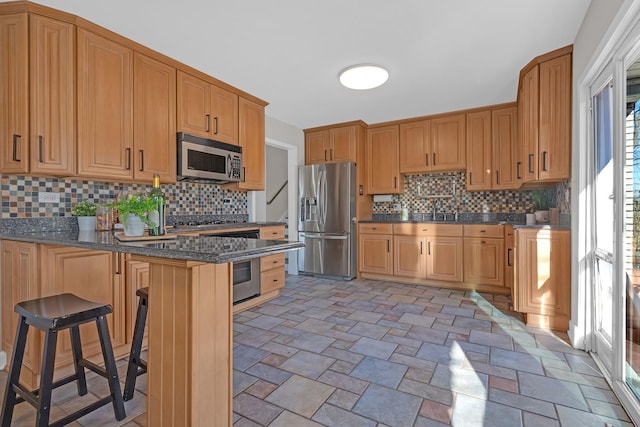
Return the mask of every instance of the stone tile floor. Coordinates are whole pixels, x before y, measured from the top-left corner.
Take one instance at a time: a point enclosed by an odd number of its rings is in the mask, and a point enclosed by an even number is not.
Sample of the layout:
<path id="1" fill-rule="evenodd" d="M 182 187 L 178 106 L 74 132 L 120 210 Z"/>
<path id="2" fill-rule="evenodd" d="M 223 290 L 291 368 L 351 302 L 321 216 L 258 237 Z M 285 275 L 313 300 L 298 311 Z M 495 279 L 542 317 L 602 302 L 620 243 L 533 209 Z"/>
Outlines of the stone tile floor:
<path id="1" fill-rule="evenodd" d="M 486 427 L 543 426 L 632 426 L 630 420 L 588 354 L 570 347 L 566 334 L 523 326 L 521 315 L 509 311 L 509 297 L 368 280 L 340 281 L 300 276 L 288 276 L 282 297 L 234 316 L 234 427 L 377 426 L 482 426 Z M 140 376 L 134 400 L 126 403 L 127 419 L 119 423 L 114 421 L 111 406 L 107 406 L 72 425 L 93 426 L 146 426 L 145 405 L 146 376 Z M 80 400 L 97 398 L 93 394 L 77 399 L 73 385 L 67 385 L 57 394 L 54 415 L 69 411 Z M 16 410 L 14 426 L 33 425 L 34 410 L 22 403 Z M 100 394 L 107 388 L 103 378 L 93 378 L 89 385 L 90 391 Z M 122 381 L 126 364 L 120 360 L 119 369 Z M 0 377 L 2 390 L 7 376 L 3 373 Z"/>

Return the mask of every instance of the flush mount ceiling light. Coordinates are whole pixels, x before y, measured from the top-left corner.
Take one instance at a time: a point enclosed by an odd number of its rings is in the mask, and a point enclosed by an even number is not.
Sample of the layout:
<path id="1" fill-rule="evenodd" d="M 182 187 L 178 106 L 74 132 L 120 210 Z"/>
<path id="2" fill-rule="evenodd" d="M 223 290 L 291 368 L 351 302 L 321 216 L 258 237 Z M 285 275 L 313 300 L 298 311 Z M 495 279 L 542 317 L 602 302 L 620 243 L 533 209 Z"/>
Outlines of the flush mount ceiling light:
<path id="1" fill-rule="evenodd" d="M 370 64 L 361 64 L 349 67 L 341 72 L 339 78 L 341 84 L 348 88 L 358 90 L 365 90 L 379 87 L 387 81 L 389 74 L 387 70 L 379 66 Z"/>

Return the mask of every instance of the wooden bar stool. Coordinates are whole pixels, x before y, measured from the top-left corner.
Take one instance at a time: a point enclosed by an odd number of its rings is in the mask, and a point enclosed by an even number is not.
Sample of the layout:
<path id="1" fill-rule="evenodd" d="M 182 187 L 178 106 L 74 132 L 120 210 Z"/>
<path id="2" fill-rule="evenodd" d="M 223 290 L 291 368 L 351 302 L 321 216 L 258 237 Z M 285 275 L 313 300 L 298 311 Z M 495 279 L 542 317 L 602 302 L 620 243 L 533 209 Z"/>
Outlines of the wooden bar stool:
<path id="1" fill-rule="evenodd" d="M 83 299 L 68 293 L 19 302 L 14 309 L 20 316 L 17 329 L 13 356 L 9 370 L 0 419 L 0 426 L 10 426 L 15 405 L 25 401 L 37 408 L 36 427 L 49 426 L 52 391 L 56 388 L 76 380 L 79 396 L 85 395 L 87 391 L 85 367 L 107 379 L 110 391 L 109 395 L 51 424 L 51 426 L 63 426 L 107 404 L 112 401 L 116 420 L 120 421 L 126 416 L 111 342 L 105 315 L 112 313 L 112 307 Z M 39 390 L 29 391 L 19 383 L 28 330 L 31 325 L 45 333 L 40 384 Z M 70 328 L 71 342 L 75 370 L 74 374 L 53 382 L 56 345 L 59 331 Z M 83 358 L 80 337 L 79 325 L 95 321 L 105 363 L 104 368 Z"/>
<path id="2" fill-rule="evenodd" d="M 136 377 L 147 372 L 147 365 L 146 361 L 140 358 L 148 309 L 148 286 L 137 290 L 136 294 L 139 298 L 139 301 L 130 354 L 123 397 L 125 401 L 132 399 L 134 394 Z"/>

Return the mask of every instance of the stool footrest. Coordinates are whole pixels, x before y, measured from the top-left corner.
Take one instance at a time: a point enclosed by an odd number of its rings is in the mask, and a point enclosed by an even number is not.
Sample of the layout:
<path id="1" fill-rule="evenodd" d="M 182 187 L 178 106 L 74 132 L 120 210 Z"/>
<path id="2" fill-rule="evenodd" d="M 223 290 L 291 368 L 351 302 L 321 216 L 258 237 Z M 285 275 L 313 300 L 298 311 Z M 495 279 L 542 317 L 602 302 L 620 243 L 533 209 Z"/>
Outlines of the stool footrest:
<path id="1" fill-rule="evenodd" d="M 48 427 L 61 427 L 66 425 L 90 413 L 95 410 L 112 402 L 111 396 L 108 396 L 97 401 L 73 413 L 51 423 Z"/>
<path id="2" fill-rule="evenodd" d="M 16 404 L 21 403 L 25 401 L 29 402 L 32 406 L 37 407 L 38 405 L 38 396 L 41 389 L 35 389 L 30 391 L 20 384 L 14 385 L 13 384 L 13 388 L 18 396 L 16 398 Z M 73 374 L 58 380 L 52 384 L 51 388 L 52 390 L 77 380 L 78 376 L 75 374 Z"/>
<path id="3" fill-rule="evenodd" d="M 105 378 L 109 377 L 108 376 L 106 369 L 86 359 L 82 359 L 79 363 L 80 366 L 84 367 Z"/>

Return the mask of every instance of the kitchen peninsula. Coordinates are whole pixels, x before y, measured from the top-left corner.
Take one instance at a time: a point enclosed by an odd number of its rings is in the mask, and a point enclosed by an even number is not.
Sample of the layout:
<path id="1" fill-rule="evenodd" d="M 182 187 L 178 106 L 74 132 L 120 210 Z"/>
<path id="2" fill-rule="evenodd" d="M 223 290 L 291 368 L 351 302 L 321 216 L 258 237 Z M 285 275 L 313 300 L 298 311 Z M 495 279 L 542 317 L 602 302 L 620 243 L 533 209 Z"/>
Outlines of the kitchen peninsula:
<path id="1" fill-rule="evenodd" d="M 131 260 L 149 263 L 149 367 L 147 407 L 148 423 L 154 426 L 230 426 L 232 422 L 232 262 L 297 249 L 304 246 L 298 242 L 189 235 L 161 241 L 121 242 L 110 232 L 79 232 L 72 229 L 63 231 L 27 232 L 0 230 L 2 249 L 14 243 L 32 245 L 35 252 L 54 246 L 87 249 L 115 253 L 131 254 Z M 3 275 L 13 268 L 3 263 Z M 42 271 L 42 281 L 54 280 Z M 2 313 L 4 321 L 14 313 Z"/>

